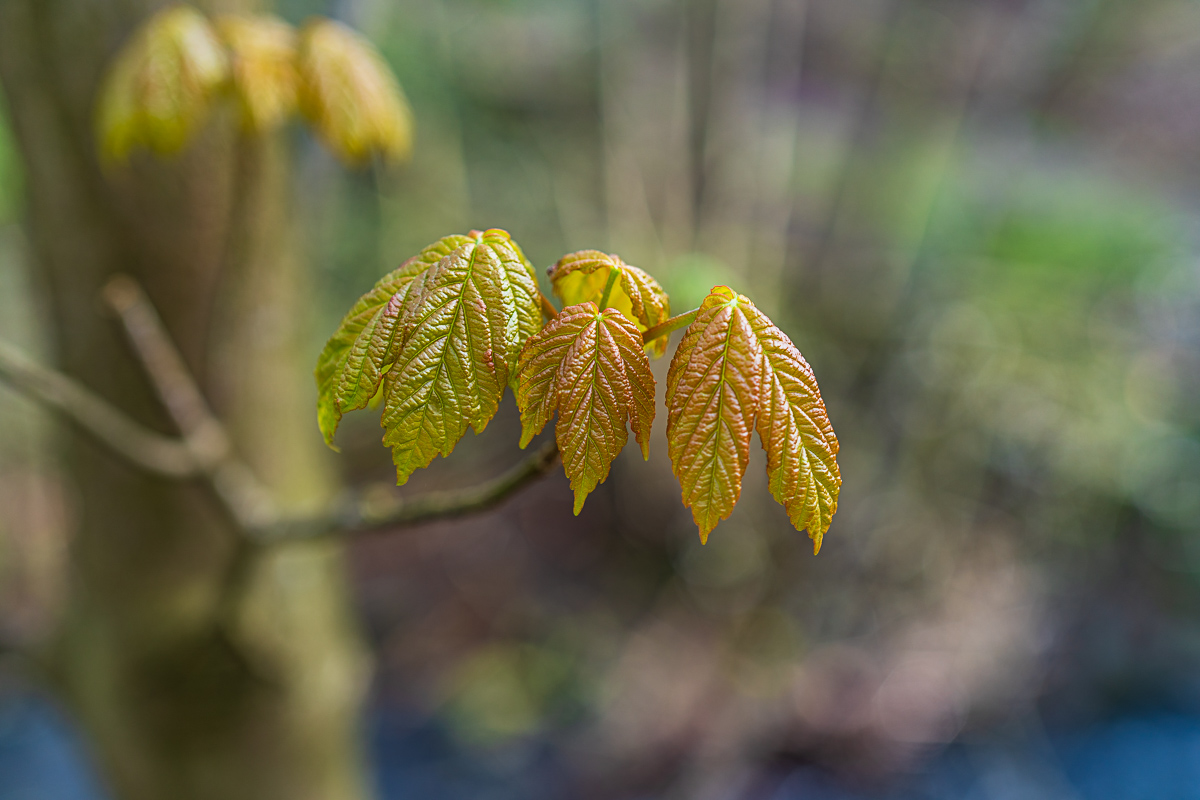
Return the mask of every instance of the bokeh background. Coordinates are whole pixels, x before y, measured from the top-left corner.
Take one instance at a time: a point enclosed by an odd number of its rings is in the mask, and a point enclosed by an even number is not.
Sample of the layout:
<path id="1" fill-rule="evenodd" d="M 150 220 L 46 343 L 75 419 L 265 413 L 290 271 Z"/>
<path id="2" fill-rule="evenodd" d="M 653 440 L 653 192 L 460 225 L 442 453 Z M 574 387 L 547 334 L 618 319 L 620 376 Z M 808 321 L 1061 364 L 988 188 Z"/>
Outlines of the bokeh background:
<path id="1" fill-rule="evenodd" d="M 380 798 L 814 800 L 829 798 L 1200 798 L 1200 41 L 1200 3 L 1172 0 L 285 0 L 278 11 L 293 23 L 318 12 L 352 23 L 379 45 L 411 98 L 419 131 L 410 165 L 347 173 L 305 131 L 293 130 L 295 237 L 311 275 L 308 330 L 313 358 L 345 309 L 383 273 L 439 236 L 480 226 L 509 229 L 541 273 L 564 252 L 596 246 L 658 276 L 677 311 L 692 307 L 718 282 L 750 295 L 791 337 L 813 366 L 842 446 L 840 506 L 819 557 L 768 495 L 761 452 L 753 456 L 739 507 L 702 547 L 669 468 L 660 414 L 648 464 L 628 449 L 576 519 L 560 471 L 493 511 L 472 518 L 372 536 L 350 544 L 349 570 L 361 627 L 377 659 L 363 725 Z M 53 624 L 64 588 L 74 491 L 55 461 L 56 421 L 0 386 L 0 625 L 9 639 L 29 638 Z M 0 692 L 0 797 L 105 798 L 71 716 L 6 660 Z M 0 337 L 47 358 L 52 335 L 35 299 L 24 232 L 21 161 L 0 123 Z M 510 396 L 492 426 L 413 479 L 412 492 L 479 481 L 516 462 L 519 422 Z M 349 416 L 327 461 L 348 486 L 387 480 L 392 469 L 373 414 Z"/>

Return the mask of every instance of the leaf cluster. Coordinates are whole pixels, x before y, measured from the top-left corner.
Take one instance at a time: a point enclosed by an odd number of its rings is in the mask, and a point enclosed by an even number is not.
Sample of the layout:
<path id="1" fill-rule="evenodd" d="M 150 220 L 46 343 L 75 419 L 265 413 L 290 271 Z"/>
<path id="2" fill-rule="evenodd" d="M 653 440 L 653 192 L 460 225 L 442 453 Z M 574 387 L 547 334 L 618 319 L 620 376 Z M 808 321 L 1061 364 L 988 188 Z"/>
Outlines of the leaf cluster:
<path id="1" fill-rule="evenodd" d="M 210 19 L 193 7 L 175 4 L 148 18 L 119 53 L 103 82 L 97 112 L 97 133 L 102 159 L 107 163 L 124 162 L 136 147 L 164 156 L 181 150 L 199 130 L 218 102 L 233 101 L 244 134 L 262 136 L 297 115 L 309 123 L 330 149 L 347 165 L 363 164 L 376 155 L 395 162 L 409 157 L 413 132 L 412 115 L 400 85 L 381 56 L 366 39 L 336 21 L 315 17 L 298 30 L 276 17 L 263 14 L 226 14 Z"/>
<path id="2" fill-rule="evenodd" d="M 540 293 L 532 266 L 506 231 L 494 229 L 444 237 L 388 274 L 356 302 L 327 343 L 316 366 L 319 426 L 330 447 L 342 415 L 382 397 L 383 442 L 391 447 L 399 485 L 439 455 L 448 456 L 469 427 L 481 432 L 496 412 L 506 386 L 513 389 L 522 418 L 522 449 L 557 414 L 555 437 L 579 513 L 589 493 L 605 480 L 631 429 L 646 459 L 656 407 L 656 386 L 649 359 L 665 353 L 669 332 L 686 328 L 668 369 L 666 393 L 668 454 L 703 541 L 732 510 L 740 494 L 754 430 L 766 452 L 769 489 L 798 530 L 807 530 L 817 551 L 835 513 L 841 480 L 836 458 L 839 446 L 812 370 L 788 337 L 745 297 L 724 286 L 716 286 L 697 309 L 672 317 L 668 295 L 652 276 L 615 256 L 588 249 L 564 256 L 548 271 L 554 292 L 565 306 L 559 311 Z"/>

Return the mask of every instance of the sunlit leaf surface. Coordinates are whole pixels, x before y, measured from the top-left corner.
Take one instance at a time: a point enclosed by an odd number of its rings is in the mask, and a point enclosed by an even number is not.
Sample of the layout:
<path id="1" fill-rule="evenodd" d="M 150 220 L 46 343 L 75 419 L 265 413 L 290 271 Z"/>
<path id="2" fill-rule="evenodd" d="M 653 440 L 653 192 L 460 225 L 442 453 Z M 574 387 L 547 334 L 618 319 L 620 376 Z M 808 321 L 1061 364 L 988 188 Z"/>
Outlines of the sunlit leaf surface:
<path id="1" fill-rule="evenodd" d="M 619 256 L 606 254 L 596 250 L 584 250 L 566 255 L 551 268 L 550 277 L 554 291 L 565 306 L 588 302 L 599 304 L 611 272 L 615 270 L 618 274 L 606 305 L 619 310 L 643 332 L 671 317 L 669 298 L 658 282 L 643 270 L 625 263 Z M 666 351 L 667 339 L 653 341 L 647 348 L 653 357 L 659 357 Z"/>
<path id="2" fill-rule="evenodd" d="M 654 415 L 655 383 L 639 332 L 633 321 L 616 309 L 607 307 L 602 313 L 593 302 L 571 305 L 528 342 L 520 357 L 517 401 L 522 413 L 522 448 L 541 430 L 557 408 L 559 414 L 555 433 L 567 475 L 575 494 L 574 512 L 578 515 L 589 492 L 606 479 L 612 462 L 627 442 L 627 423 L 631 425 L 644 457 L 648 457 L 648 440 Z"/>
<path id="3" fill-rule="evenodd" d="M 454 249 L 447 241 L 458 242 L 462 237 L 451 237 L 428 247 L 382 279 L 356 302 L 327 343 L 319 358 L 315 373 L 318 386 L 318 423 L 327 444 L 331 445 L 342 414 L 366 407 L 379 388 L 386 370 L 394 359 L 400 311 L 415 278 Z"/>
<path id="4" fill-rule="evenodd" d="M 526 341 L 541 328 L 541 315 L 533 269 L 505 231 L 491 230 L 443 239 L 436 247 L 448 252 L 418 276 L 397 308 L 402 328 L 391 367 L 386 376 L 383 418 L 384 443 L 392 447 L 398 482 L 403 485 L 414 470 L 428 465 L 436 455 L 448 455 L 469 427 L 481 432 L 494 414 L 505 386 L 514 380 L 518 356 Z"/>
<path id="5" fill-rule="evenodd" d="M 835 458 L 839 447 L 811 370 L 789 339 L 744 296 L 718 285 L 704 301 L 695 321 L 688 327 L 670 365 L 667 390 L 669 455 L 681 485 L 684 504 L 691 507 L 702 541 L 731 512 L 739 496 L 749 454 L 751 431 L 756 428 L 768 457 L 767 468 L 771 492 L 786 509 L 796 530 L 807 529 L 817 551 L 836 509 L 841 480 Z"/>

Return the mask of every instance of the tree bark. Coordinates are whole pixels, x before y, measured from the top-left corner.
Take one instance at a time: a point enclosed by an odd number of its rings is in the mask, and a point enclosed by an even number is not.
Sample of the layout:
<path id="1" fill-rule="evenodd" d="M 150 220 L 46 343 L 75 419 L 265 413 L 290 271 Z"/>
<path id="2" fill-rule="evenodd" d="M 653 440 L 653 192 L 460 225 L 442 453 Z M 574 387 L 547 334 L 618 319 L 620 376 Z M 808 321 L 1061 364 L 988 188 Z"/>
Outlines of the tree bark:
<path id="1" fill-rule="evenodd" d="M 116 272 L 130 273 L 145 286 L 189 364 L 232 432 L 238 449 L 284 502 L 320 501 L 323 488 L 317 437 L 304 385 L 310 365 L 296 346 L 304 282 L 287 245 L 286 163 L 276 143 L 240 141 L 231 119 L 217 117 L 185 152 L 169 162 L 136 155 L 130 166 L 105 174 L 97 164 L 92 122 L 94 97 L 104 69 L 135 27 L 160 4 L 151 0 L 0 0 L 0 76 L 26 171 L 29 231 L 37 278 L 52 311 L 61 368 L 147 425 L 174 433 L 121 332 L 97 300 L 102 286 Z M 56 681 L 88 733 L 114 794 L 126 800 L 350 799 L 365 795 L 356 713 L 368 669 L 344 592 L 340 550 L 328 542 L 287 546 L 260 562 L 231 624 L 222 624 L 222 584 L 237 534 L 204 484 L 175 482 L 141 473 L 83 437 L 70 437 L 66 459 L 78 493 L 78 521 L 70 552 L 71 582 L 67 613 L 50 654 Z M 227 0 L 220 11 L 258 4 Z"/>

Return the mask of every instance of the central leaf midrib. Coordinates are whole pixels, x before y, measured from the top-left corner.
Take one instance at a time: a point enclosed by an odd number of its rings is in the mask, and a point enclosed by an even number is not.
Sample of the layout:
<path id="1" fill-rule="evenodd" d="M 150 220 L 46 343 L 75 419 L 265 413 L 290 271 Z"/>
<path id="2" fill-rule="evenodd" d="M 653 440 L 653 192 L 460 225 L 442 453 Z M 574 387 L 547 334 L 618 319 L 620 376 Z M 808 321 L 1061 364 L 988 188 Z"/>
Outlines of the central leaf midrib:
<path id="1" fill-rule="evenodd" d="M 460 291 L 454 299 L 438 306 L 422 317 L 417 327 L 416 331 L 435 314 L 451 303 L 457 304 L 445 335 L 434 339 L 430 344 L 408 359 L 404 367 L 412 363 L 420 352 L 424 352 L 440 340 L 444 343 L 438 357 L 434 375 L 425 384 L 430 387 L 430 393 L 441 397 L 437 387 L 446 361 L 445 343 L 452 335 L 462 310 L 465 291 Z M 479 243 L 473 247 L 462 283 L 464 289 L 473 276 L 478 252 L 483 245 Z M 428 410 L 432 399 L 428 396 L 419 404 L 422 415 L 422 427 L 424 427 L 424 420 L 428 418 Z M 446 424 L 447 415 L 442 413 L 442 434 L 444 439 L 448 439 Z M 469 326 L 463 326 L 467 332 L 468 342 L 470 337 Z"/>
<path id="2" fill-rule="evenodd" d="M 733 324 L 738 308 L 736 302 L 730 305 L 729 323 L 722 355 L 722 362 L 721 373 L 718 383 L 718 391 L 723 395 L 723 389 L 726 384 L 726 371 L 728 367 L 728 356 L 732 338 Z M 716 472 L 719 460 L 719 438 L 724 421 L 724 404 L 719 397 L 716 424 L 714 428 L 714 437 L 718 439 L 714 446 L 714 456 L 710 469 L 710 477 L 709 481 L 710 491 L 715 485 Z M 711 503 L 706 509 L 706 517 L 712 513 Z"/>

